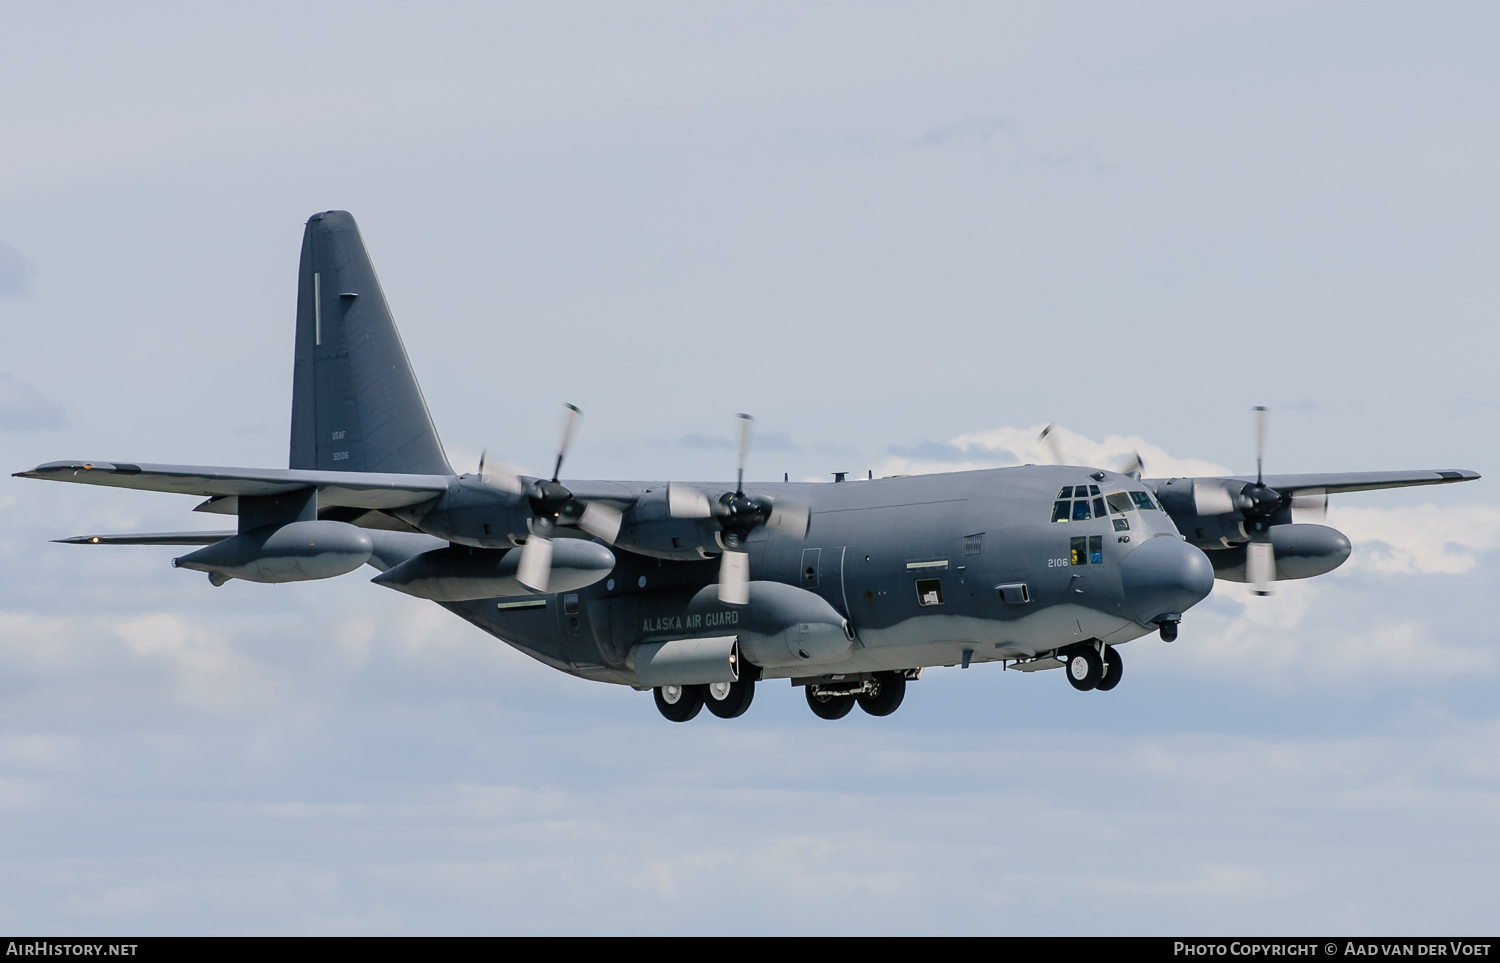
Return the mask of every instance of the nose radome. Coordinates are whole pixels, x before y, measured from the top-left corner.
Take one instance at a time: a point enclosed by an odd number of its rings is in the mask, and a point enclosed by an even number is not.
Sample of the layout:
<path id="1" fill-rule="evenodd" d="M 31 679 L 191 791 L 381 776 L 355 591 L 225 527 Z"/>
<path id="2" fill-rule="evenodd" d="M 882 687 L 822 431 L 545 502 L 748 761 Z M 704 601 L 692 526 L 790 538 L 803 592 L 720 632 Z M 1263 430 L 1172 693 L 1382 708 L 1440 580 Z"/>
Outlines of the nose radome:
<path id="1" fill-rule="evenodd" d="M 1127 603 L 1140 623 L 1149 624 L 1164 615 L 1178 616 L 1211 593 L 1214 579 L 1212 563 L 1201 550 L 1175 537 L 1161 536 L 1150 539 L 1130 552 L 1121 563 L 1121 577 Z"/>

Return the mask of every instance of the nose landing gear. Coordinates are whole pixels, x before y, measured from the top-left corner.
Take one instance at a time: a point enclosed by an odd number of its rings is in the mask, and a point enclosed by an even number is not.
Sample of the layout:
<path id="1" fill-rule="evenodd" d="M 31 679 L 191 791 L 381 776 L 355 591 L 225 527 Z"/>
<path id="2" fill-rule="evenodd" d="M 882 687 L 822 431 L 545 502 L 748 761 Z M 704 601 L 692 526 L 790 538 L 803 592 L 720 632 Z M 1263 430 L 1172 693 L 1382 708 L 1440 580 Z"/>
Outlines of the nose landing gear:
<path id="1" fill-rule="evenodd" d="M 1118 685 L 1122 677 L 1123 665 L 1120 653 L 1110 646 L 1081 645 L 1068 653 L 1065 668 L 1069 683 L 1079 691 L 1097 690 L 1108 691 Z"/>

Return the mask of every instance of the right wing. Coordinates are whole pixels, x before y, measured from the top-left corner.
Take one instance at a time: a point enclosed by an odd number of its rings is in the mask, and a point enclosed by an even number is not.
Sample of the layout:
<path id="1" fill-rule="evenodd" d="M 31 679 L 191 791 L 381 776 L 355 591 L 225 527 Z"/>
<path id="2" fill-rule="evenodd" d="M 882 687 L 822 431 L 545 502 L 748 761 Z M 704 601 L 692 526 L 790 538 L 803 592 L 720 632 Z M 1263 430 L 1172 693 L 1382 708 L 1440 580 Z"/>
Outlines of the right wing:
<path id="1" fill-rule="evenodd" d="M 385 510 L 413 506 L 432 499 L 447 491 L 452 476 L 436 475 L 284 469 L 258 469 L 77 461 L 60 461 L 41 465 L 29 471 L 14 473 L 16 477 L 213 497 L 277 495 L 308 488 L 318 488 L 318 506 Z"/>

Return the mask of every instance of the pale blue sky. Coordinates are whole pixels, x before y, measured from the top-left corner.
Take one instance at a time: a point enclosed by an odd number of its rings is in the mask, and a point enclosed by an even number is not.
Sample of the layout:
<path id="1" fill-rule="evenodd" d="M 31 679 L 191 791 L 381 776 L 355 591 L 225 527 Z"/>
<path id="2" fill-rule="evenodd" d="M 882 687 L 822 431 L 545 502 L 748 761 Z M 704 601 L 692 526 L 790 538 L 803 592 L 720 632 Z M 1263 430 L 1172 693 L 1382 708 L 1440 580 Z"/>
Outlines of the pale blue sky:
<path id="1" fill-rule="evenodd" d="M 586 410 L 568 473 L 596 477 L 727 477 L 732 413 L 755 412 L 763 436 L 750 475 L 808 477 L 948 453 L 958 437 L 1057 421 L 1086 440 L 1135 435 L 1171 457 L 1251 468 L 1249 405 L 1273 407 L 1269 470 L 1469 467 L 1493 476 L 1500 152 L 1496 12 L 1490 4 L 980 5 L 258 5 L 241 13 L 192 5 L 5 5 L 0 43 L 0 449 L 7 472 L 64 456 L 271 466 L 285 465 L 297 252 L 307 214 L 342 207 L 358 218 L 443 438 L 460 468 L 487 445 L 528 469 L 548 464 L 563 400 Z M 1489 483 L 1337 500 L 1330 520 L 1355 536 L 1355 557 L 1339 572 L 1259 601 L 1222 582 L 1170 646 L 1148 639 L 1127 647 L 1128 680 L 1111 694 L 1078 694 L 1054 676 L 932 670 L 891 719 L 815 720 L 791 687 L 766 685 L 743 720 L 665 724 L 644 695 L 554 674 L 436 608 L 349 576 L 320 584 L 214 587 L 166 566 L 172 550 L 81 551 L 45 540 L 86 531 L 203 527 L 189 500 L 2 480 L 0 503 L 0 924 L 54 932 L 724 932 L 1491 933 L 1500 919 L 1500 717 L 1495 708 L 1500 502 Z"/>

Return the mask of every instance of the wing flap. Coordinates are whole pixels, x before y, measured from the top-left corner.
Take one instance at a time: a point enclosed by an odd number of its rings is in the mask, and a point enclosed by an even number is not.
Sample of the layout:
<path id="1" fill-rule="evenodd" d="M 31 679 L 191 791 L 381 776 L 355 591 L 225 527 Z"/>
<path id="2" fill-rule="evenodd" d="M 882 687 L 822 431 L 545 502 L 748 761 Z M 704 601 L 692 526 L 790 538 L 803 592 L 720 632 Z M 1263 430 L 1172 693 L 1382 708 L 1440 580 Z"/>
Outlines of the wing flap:
<path id="1" fill-rule="evenodd" d="M 342 506 L 375 510 L 409 507 L 432 499 L 448 490 L 450 477 L 439 475 L 351 472 L 290 469 L 260 469 L 75 461 L 45 463 L 29 471 L 14 473 L 18 477 L 212 497 L 274 495 L 312 487 L 319 489 L 319 506 Z"/>

